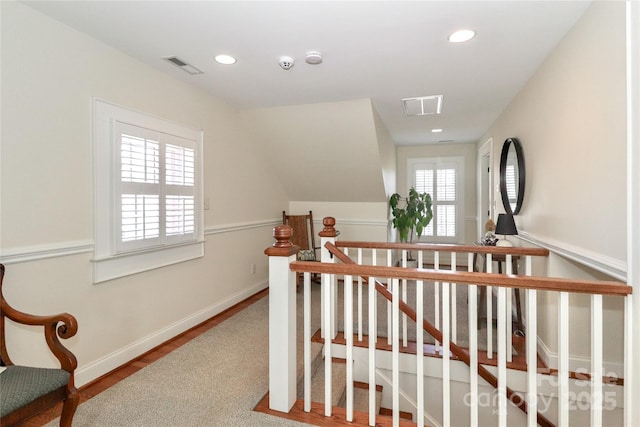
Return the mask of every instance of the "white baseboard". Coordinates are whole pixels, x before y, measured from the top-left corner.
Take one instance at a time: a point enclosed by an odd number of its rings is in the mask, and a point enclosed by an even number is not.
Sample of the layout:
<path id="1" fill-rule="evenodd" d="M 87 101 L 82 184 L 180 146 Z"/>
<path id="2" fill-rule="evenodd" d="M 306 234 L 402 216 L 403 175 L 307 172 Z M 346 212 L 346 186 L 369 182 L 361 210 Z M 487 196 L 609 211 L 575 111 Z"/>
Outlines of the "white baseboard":
<path id="1" fill-rule="evenodd" d="M 538 355 L 541 359 L 550 369 L 558 369 L 558 354 L 550 350 L 542 340 L 538 336 L 537 343 Z M 569 355 L 569 370 L 575 372 L 584 372 L 586 373 L 591 371 L 591 363 L 590 359 Z M 603 364 L 604 375 L 622 378 L 624 377 L 624 365 L 619 363 L 604 361 Z"/>
<path id="2" fill-rule="evenodd" d="M 134 342 L 127 346 L 77 369 L 75 373 L 75 386 L 81 387 L 122 366 L 132 360 L 188 330 L 211 318 L 262 290 L 269 286 L 266 280 L 240 292 L 221 302 L 210 306 Z"/>

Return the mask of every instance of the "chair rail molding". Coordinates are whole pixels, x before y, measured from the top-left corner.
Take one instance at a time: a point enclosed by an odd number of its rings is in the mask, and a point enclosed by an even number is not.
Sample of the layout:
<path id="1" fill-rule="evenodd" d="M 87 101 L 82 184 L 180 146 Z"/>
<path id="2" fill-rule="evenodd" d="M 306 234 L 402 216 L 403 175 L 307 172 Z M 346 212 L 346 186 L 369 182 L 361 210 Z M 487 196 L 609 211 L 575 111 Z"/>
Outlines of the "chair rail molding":
<path id="1" fill-rule="evenodd" d="M 7 249 L 3 248 L 0 252 L 0 261 L 6 265 L 63 257 L 74 255 L 94 252 L 94 240 L 87 240 L 59 242 L 37 245 L 16 247 Z M 211 235 L 248 230 L 265 227 L 272 227 L 281 224 L 281 219 L 262 219 L 264 220 L 250 221 L 239 223 L 223 224 L 205 227 L 204 235 Z"/>
<path id="2" fill-rule="evenodd" d="M 0 253 L 0 261 L 6 265 L 39 260 L 61 257 L 86 253 L 92 253 L 94 250 L 94 244 L 93 240 L 78 241 L 60 242 L 55 243 L 20 247 L 8 249 L 3 249 Z"/>
<path id="3" fill-rule="evenodd" d="M 524 241 L 547 249 L 551 252 L 574 261 L 624 282 L 627 282 L 627 262 L 613 258 L 562 242 L 520 230 L 517 237 Z"/>
<path id="4" fill-rule="evenodd" d="M 253 229 L 265 227 L 271 227 L 282 224 L 282 220 L 279 218 L 277 219 L 266 219 L 260 220 L 226 224 L 222 224 L 211 226 L 205 226 L 204 235 L 210 235 L 219 234 L 231 232 L 248 230 Z"/>

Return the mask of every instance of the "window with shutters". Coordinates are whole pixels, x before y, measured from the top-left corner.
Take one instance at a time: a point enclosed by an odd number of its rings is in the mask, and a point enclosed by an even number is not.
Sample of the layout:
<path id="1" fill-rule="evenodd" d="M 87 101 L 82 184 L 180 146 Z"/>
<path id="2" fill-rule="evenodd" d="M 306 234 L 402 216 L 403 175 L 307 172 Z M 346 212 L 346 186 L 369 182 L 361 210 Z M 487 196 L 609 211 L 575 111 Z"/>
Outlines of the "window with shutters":
<path id="1" fill-rule="evenodd" d="M 409 179 L 409 185 L 414 186 L 417 191 L 429 193 L 432 198 L 432 204 L 433 218 L 429 225 L 423 232 L 421 237 L 431 242 L 455 242 L 462 241 L 461 201 L 460 197 L 461 175 L 463 158 L 454 157 L 452 158 L 432 158 L 410 159 L 408 170 L 410 174 Z"/>
<path id="2" fill-rule="evenodd" d="M 203 256 L 201 160 L 202 152 L 202 132 L 161 119 L 96 100 L 94 104 L 94 136 L 96 204 L 95 281 L 99 282 Z"/>

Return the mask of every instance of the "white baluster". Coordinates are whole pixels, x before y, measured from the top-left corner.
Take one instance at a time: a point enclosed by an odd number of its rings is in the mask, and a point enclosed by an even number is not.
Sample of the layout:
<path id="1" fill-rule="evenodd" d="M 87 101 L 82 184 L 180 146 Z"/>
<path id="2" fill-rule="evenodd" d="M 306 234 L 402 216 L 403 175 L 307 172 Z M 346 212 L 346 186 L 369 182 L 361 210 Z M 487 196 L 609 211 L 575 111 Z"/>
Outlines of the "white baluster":
<path id="1" fill-rule="evenodd" d="M 456 283 L 451 283 L 451 337 L 451 341 L 455 343 L 457 342 L 457 296 Z M 452 251 L 451 256 L 451 271 L 457 271 L 457 253 Z"/>
<path id="2" fill-rule="evenodd" d="M 358 323 L 357 321 L 358 329 L 358 340 L 360 343 L 363 339 L 363 280 L 360 275 L 358 278 Z M 363 253 L 362 248 L 358 248 L 358 264 L 361 265 L 363 264 Z"/>
<path id="3" fill-rule="evenodd" d="M 506 289 L 503 287 L 498 287 L 498 294 L 497 321 L 497 340 L 498 352 L 497 356 L 498 380 L 498 413 L 499 419 L 497 424 L 501 427 L 506 427 L 507 423 L 507 413 L 506 384 L 507 380 L 506 359 L 506 325 L 507 321 L 506 304 Z"/>
<path id="4" fill-rule="evenodd" d="M 512 330 L 513 326 L 512 313 L 512 288 L 506 288 L 506 311 L 507 315 L 506 324 L 507 329 L 506 336 L 507 341 L 506 345 L 507 353 L 507 362 L 512 362 L 513 344 L 512 339 Z M 507 275 L 513 274 L 512 263 L 512 254 L 507 254 L 505 258 L 506 270 Z"/>
<path id="5" fill-rule="evenodd" d="M 624 299 L 624 378 L 634 378 L 634 369 L 638 369 L 637 364 L 637 354 L 634 354 L 633 341 L 634 333 L 637 333 L 632 326 L 634 317 L 633 296 L 628 294 Z M 635 409 L 634 405 L 638 395 L 634 391 L 634 387 L 625 387 L 624 394 L 624 415 L 625 425 L 629 426 L 633 417 L 633 413 Z"/>
<path id="6" fill-rule="evenodd" d="M 487 357 L 492 360 L 493 357 L 493 309 L 492 286 L 486 286 L 486 318 L 487 340 Z M 486 273 L 492 273 L 492 254 L 488 253 L 486 255 Z"/>
<path id="7" fill-rule="evenodd" d="M 440 330 L 440 282 L 434 282 L 434 303 L 435 321 L 434 325 L 436 329 Z M 440 255 L 439 251 L 434 251 L 434 270 L 438 271 L 440 267 L 439 255 Z M 440 348 L 440 342 L 437 340 L 435 340 L 435 352 L 439 354 Z"/>
<path id="8" fill-rule="evenodd" d="M 469 335 L 470 377 L 470 385 L 469 389 L 470 403 L 470 425 L 476 427 L 478 423 L 478 367 L 477 322 L 478 316 L 477 299 L 478 285 L 468 285 L 468 313 Z M 473 263 L 474 253 L 468 253 L 468 271 L 473 273 Z"/>
<path id="9" fill-rule="evenodd" d="M 353 421 L 353 392 L 354 394 L 353 385 L 353 276 L 345 276 L 344 281 L 345 285 L 344 294 L 345 318 L 346 357 L 346 419 L 349 423 Z"/>
<path id="10" fill-rule="evenodd" d="M 451 399 L 450 388 L 450 339 L 449 314 L 450 300 L 449 295 L 450 284 L 447 282 L 442 282 L 442 329 L 443 341 L 442 364 L 443 368 L 442 373 L 442 380 L 443 386 L 442 390 L 443 406 L 443 426 L 451 426 L 451 407 L 450 403 Z"/>
<path id="11" fill-rule="evenodd" d="M 387 339 L 388 345 L 392 345 L 393 336 L 392 325 L 392 303 L 389 301 L 387 301 Z M 390 267 L 393 265 L 392 256 L 392 250 L 388 249 L 387 252 L 387 266 Z M 393 293 L 391 279 L 387 278 L 387 288 Z"/>
<path id="12" fill-rule="evenodd" d="M 325 370 L 325 416 L 329 417 L 332 413 L 331 383 L 332 375 L 331 377 L 332 343 L 332 334 L 326 334 L 324 342 Z M 332 292 L 333 288 L 330 275 L 323 274 L 322 281 L 324 285 L 322 290 L 324 297 L 324 301 L 329 302 L 333 300 Z M 325 303 L 324 312 L 324 331 L 331 331 L 333 304 Z"/>
<path id="13" fill-rule="evenodd" d="M 369 310 L 368 318 L 370 323 L 374 324 L 373 334 L 370 327 L 369 329 L 369 338 L 370 342 L 373 339 L 377 343 L 378 339 L 377 314 L 377 309 Z M 374 247 L 372 250 L 372 265 L 375 266 L 377 265 L 377 251 Z M 373 307 L 377 307 L 377 292 L 373 292 Z M 375 280 L 372 285 L 370 279 L 369 283 L 369 287 L 375 287 Z M 371 304 L 371 297 L 368 303 Z"/>
<path id="14" fill-rule="evenodd" d="M 603 313 L 602 308 L 603 299 L 602 295 L 593 294 L 591 297 L 591 391 L 592 398 L 591 407 L 591 427 L 602 427 L 603 384 Z"/>
<path id="15" fill-rule="evenodd" d="M 403 311 L 402 318 L 402 329 L 403 343 L 403 347 L 407 347 L 408 341 L 407 331 L 408 329 L 408 321 L 407 316 Z M 402 302 L 407 303 L 407 280 L 402 278 Z M 407 251 L 403 249 L 402 254 L 402 267 L 407 269 Z"/>
<path id="16" fill-rule="evenodd" d="M 569 296 L 568 292 L 559 292 L 558 311 L 559 326 L 558 337 L 558 381 L 559 385 L 558 396 L 558 425 L 563 426 L 567 426 L 569 421 L 569 320 L 568 316 L 569 306 Z"/>
<path id="17" fill-rule="evenodd" d="M 400 290 L 399 279 L 392 279 L 393 299 L 392 307 L 393 329 L 392 360 L 392 422 L 394 427 L 399 426 L 399 345 L 399 326 L 400 322 L 399 309 L 399 298 Z"/>
<path id="18" fill-rule="evenodd" d="M 304 325 L 304 402 L 304 412 L 311 412 L 311 380 L 312 376 L 311 369 L 311 274 L 305 271 L 303 285 L 304 299 L 304 317 L 303 321 Z"/>
<path id="19" fill-rule="evenodd" d="M 416 282 L 416 391 L 417 417 L 416 422 L 418 427 L 424 427 L 424 340 L 424 331 L 422 318 L 424 320 L 424 301 L 423 290 L 424 282 L 420 280 Z M 421 266 L 423 259 L 423 252 L 418 250 L 418 265 Z"/>
<path id="20" fill-rule="evenodd" d="M 368 328 L 369 334 L 368 357 L 369 362 L 368 366 L 369 388 L 369 426 L 374 427 L 376 423 L 376 415 L 375 411 L 376 405 L 376 370 L 375 372 L 376 341 L 374 338 L 377 334 L 376 321 L 371 319 L 375 319 L 376 305 L 375 279 L 370 276 L 368 286 L 368 297 L 369 323 Z M 375 259 L 375 248 L 374 250 L 374 261 Z"/>
<path id="21" fill-rule="evenodd" d="M 527 299 L 526 300 L 527 320 L 526 349 L 527 371 L 527 398 L 528 410 L 527 419 L 528 427 L 537 427 L 537 406 L 538 408 L 537 386 L 537 292 L 535 289 L 526 290 Z M 527 256 L 525 266 L 525 274 L 531 277 L 531 256 Z"/>

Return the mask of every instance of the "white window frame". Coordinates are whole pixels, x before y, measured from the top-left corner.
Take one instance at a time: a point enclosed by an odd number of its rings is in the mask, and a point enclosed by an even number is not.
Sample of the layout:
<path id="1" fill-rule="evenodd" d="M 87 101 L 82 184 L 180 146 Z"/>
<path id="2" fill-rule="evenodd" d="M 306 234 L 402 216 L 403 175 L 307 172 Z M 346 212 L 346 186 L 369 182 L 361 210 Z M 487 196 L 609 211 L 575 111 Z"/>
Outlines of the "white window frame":
<path id="1" fill-rule="evenodd" d="M 454 167 L 456 171 L 456 201 L 455 205 L 456 209 L 456 221 L 455 236 L 417 236 L 417 241 L 421 242 L 438 243 L 463 243 L 465 239 L 465 231 L 464 202 L 463 197 L 464 193 L 463 188 L 465 184 L 464 177 L 464 157 L 460 156 L 455 156 L 451 157 L 438 157 L 410 158 L 407 162 L 407 170 L 408 174 L 407 179 L 408 188 L 416 186 L 415 178 L 417 170 L 430 169 L 436 170 L 439 166 L 446 165 L 450 165 Z M 433 218 L 431 224 L 437 223 L 437 208 L 438 202 L 432 194 L 432 202 Z"/>
<path id="2" fill-rule="evenodd" d="M 98 99 L 93 99 L 94 218 L 94 283 L 99 283 L 125 276 L 197 258 L 204 256 L 203 197 L 203 134 L 202 130 L 190 128 L 163 119 L 139 112 Z M 125 187 L 121 182 L 120 157 L 121 131 L 123 127 L 131 126 L 148 131 L 148 134 L 159 135 L 163 139 L 162 145 L 176 141 L 181 145 L 193 148 L 195 161 L 193 193 L 194 199 L 194 231 L 180 236 L 163 236 L 157 239 L 149 239 L 133 242 L 121 242 L 121 193 Z M 161 198 L 166 195 L 162 191 Z"/>

